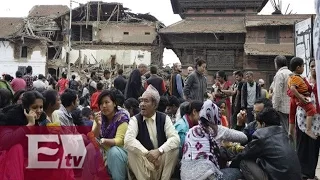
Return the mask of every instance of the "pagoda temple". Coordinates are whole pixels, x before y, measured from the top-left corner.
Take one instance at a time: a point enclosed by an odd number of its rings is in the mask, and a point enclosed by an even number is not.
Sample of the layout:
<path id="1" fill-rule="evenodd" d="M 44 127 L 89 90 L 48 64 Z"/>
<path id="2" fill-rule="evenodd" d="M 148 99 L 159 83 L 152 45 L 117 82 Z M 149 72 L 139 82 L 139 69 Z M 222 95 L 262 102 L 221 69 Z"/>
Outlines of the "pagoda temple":
<path id="1" fill-rule="evenodd" d="M 274 67 L 274 58 L 278 55 L 282 55 L 287 56 L 288 60 L 294 56 L 294 24 L 311 17 L 311 15 L 258 15 L 269 0 L 171 0 L 172 7 L 174 14 L 179 14 L 183 20 L 178 22 L 160 30 L 160 34 L 164 45 L 167 49 L 172 49 L 178 57 L 183 67 L 194 66 L 196 57 L 201 57 L 207 61 L 208 79 L 209 84 L 213 83 L 213 75 L 220 70 L 225 70 L 230 77 L 234 70 L 245 70 L 254 72 L 255 79 L 261 78 L 265 80 L 267 87 L 271 84 L 276 71 Z M 233 81 L 233 78 L 228 79 Z"/>

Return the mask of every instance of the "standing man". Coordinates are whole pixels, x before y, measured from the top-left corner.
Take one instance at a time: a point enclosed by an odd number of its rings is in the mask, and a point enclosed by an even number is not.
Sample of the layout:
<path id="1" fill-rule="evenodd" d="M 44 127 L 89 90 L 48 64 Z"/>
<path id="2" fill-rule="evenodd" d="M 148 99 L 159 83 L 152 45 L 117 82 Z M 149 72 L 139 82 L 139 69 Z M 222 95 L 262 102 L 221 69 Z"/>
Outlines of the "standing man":
<path id="1" fill-rule="evenodd" d="M 180 141 L 179 136 L 174 127 L 169 116 L 165 114 L 156 111 L 160 100 L 160 96 L 157 90 L 150 84 L 140 99 L 140 103 L 141 113 L 135 116 L 133 116 L 129 122 L 128 128 L 124 140 L 124 146 L 128 152 L 128 159 L 129 167 L 135 175 L 136 179 L 143 180 L 170 180 L 175 168 L 177 162 L 179 150 L 179 145 Z"/>
<path id="2" fill-rule="evenodd" d="M 47 89 L 47 87 L 44 81 L 45 81 L 45 76 L 41 74 L 40 75 L 39 73 L 38 78 L 37 80 L 33 82 L 33 89 L 38 90 L 36 91 L 42 92 Z"/>
<path id="3" fill-rule="evenodd" d="M 193 67 L 189 66 L 187 69 L 188 73 L 189 76 L 194 70 Z"/>
<path id="4" fill-rule="evenodd" d="M 110 79 L 111 74 L 109 70 L 104 70 L 104 78 L 105 79 L 101 80 L 101 82 L 104 86 L 103 90 L 104 89 L 110 89 L 112 85 Z"/>
<path id="5" fill-rule="evenodd" d="M 148 86 L 151 85 L 157 89 L 160 95 L 160 96 L 164 96 L 163 95 L 166 91 L 165 83 L 163 79 L 157 75 L 157 67 L 155 66 L 151 66 L 150 69 L 151 76 L 147 79 L 145 84 L 145 88 L 146 90 Z"/>
<path id="6" fill-rule="evenodd" d="M 89 90 L 88 88 L 90 95 L 90 96 L 94 93 L 96 92 L 97 87 L 98 77 L 96 76 L 96 72 L 94 71 L 92 72 L 91 73 L 89 83 Z"/>
<path id="7" fill-rule="evenodd" d="M 268 100 L 269 97 L 268 90 L 267 90 L 264 88 L 265 82 L 263 79 L 259 79 L 258 82 L 261 89 L 261 98 L 267 98 Z"/>
<path id="8" fill-rule="evenodd" d="M 119 77 L 115 78 L 114 83 L 114 87 L 120 91 L 124 94 L 126 85 L 127 84 L 127 80 L 126 80 L 123 75 L 123 71 L 124 70 L 120 69 L 118 71 L 118 76 Z"/>
<path id="9" fill-rule="evenodd" d="M 26 69 L 26 75 L 23 76 L 24 81 L 25 79 L 26 85 L 26 90 L 29 91 L 33 89 L 33 82 L 32 71 L 32 67 L 30 66 L 29 65 Z"/>
<path id="10" fill-rule="evenodd" d="M 261 97 L 261 89 L 258 83 L 254 81 L 253 74 L 252 70 L 245 73 L 247 74 L 246 75 L 247 83 L 244 83 L 242 88 L 241 97 L 241 108 L 244 110 L 246 110 L 248 123 L 254 121 L 253 109 L 255 101 Z"/>
<path id="11" fill-rule="evenodd" d="M 173 64 L 173 73 L 171 75 L 170 79 L 169 92 L 171 96 L 176 96 L 179 100 L 183 99 L 183 91 L 184 85 L 183 80 L 181 74 L 182 70 L 181 69 L 181 65 L 180 63 L 177 63 Z"/>
<path id="12" fill-rule="evenodd" d="M 274 61 L 277 72 L 274 78 L 274 85 L 272 97 L 272 101 L 274 109 L 279 112 L 279 113 L 281 117 L 281 124 L 284 128 L 287 133 L 288 131 L 289 112 L 290 102 L 290 98 L 287 94 L 288 86 L 287 84 L 289 76 L 293 73 L 288 69 L 287 65 L 287 61 L 286 57 L 282 56 L 277 56 Z"/>
<path id="13" fill-rule="evenodd" d="M 234 85 L 233 84 L 232 103 L 232 128 L 236 128 L 237 124 L 237 114 L 240 112 L 241 108 L 241 93 L 242 87 L 244 83 L 243 78 L 243 72 L 241 71 L 236 71 L 235 70 L 234 75 L 236 81 Z"/>
<path id="14" fill-rule="evenodd" d="M 131 74 L 130 75 L 128 82 L 126 85 L 125 92 L 125 99 L 133 98 L 138 100 L 138 99 L 142 94 L 144 91 L 144 89 L 142 85 L 141 76 L 145 74 L 147 71 L 147 65 L 143 64 L 139 64 L 141 65 L 138 65 L 138 69 L 133 70 Z"/>
<path id="15" fill-rule="evenodd" d="M 196 58 L 196 70 L 188 76 L 188 78 L 185 85 L 184 90 L 183 92 L 186 100 L 198 100 L 202 102 L 204 101 L 204 95 L 206 94 L 207 88 L 207 81 L 204 75 L 206 68 L 206 61 L 202 60 L 204 59 Z"/>
<path id="16" fill-rule="evenodd" d="M 74 75 L 72 75 L 72 78 L 69 82 L 69 88 L 74 90 L 78 92 L 79 90 L 79 86 L 80 86 L 79 82 L 75 80 L 76 78 L 76 76 Z"/>
<path id="17" fill-rule="evenodd" d="M 17 71 L 16 74 L 16 78 L 11 81 L 11 86 L 14 92 L 16 92 L 20 90 L 25 90 L 26 88 L 26 83 L 24 79 L 22 77 L 22 73 L 19 71 Z"/>

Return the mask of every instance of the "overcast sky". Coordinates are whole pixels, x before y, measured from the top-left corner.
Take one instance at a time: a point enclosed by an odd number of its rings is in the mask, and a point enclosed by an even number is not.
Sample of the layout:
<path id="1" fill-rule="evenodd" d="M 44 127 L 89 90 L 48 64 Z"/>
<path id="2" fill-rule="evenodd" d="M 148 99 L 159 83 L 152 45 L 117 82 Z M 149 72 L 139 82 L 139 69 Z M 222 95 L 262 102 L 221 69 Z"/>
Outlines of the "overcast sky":
<path id="1" fill-rule="evenodd" d="M 121 2 L 126 7 L 130 9 L 135 13 L 149 13 L 153 15 L 168 26 L 169 25 L 175 23 L 181 19 L 179 15 L 174 15 L 172 11 L 170 0 L 113 0 L 108 2 Z M 69 5 L 70 0 L 4 0 L 1 2 L 0 13 L 0 17 L 23 17 L 27 16 L 29 11 L 34 5 L 57 4 Z M 290 3 L 289 11 L 293 10 L 294 13 L 303 14 L 314 14 L 314 0 L 283 0 L 282 3 L 283 8 L 283 12 L 285 11 L 289 3 Z M 165 51 L 164 58 L 164 63 L 175 61 L 177 61 L 177 58 L 172 51 Z M 261 14 L 271 14 L 273 11 L 272 7 L 269 2 L 263 10 L 262 10 Z M 77 2 L 85 3 L 89 0 L 77 0 Z M 73 7 L 77 5 L 77 3 L 73 3 Z"/>

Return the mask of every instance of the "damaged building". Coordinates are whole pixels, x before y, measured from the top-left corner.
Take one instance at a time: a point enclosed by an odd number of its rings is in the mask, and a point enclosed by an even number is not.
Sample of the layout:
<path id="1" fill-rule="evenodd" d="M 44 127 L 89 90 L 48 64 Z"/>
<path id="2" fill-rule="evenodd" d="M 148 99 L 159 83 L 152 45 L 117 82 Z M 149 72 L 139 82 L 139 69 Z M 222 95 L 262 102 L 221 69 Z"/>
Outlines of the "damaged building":
<path id="1" fill-rule="evenodd" d="M 93 2 L 89 2 L 72 10 L 72 21 L 70 63 L 72 63 L 72 71 L 80 73 L 81 70 L 89 71 L 95 68 L 101 70 L 108 69 L 115 72 L 117 66 L 132 66 L 139 63 L 162 65 L 162 56 L 164 48 L 161 44 L 158 31 L 165 26 L 158 21 L 155 17 L 149 14 L 137 14 L 131 13 L 129 9 L 124 7 L 119 3 Z M 62 33 L 67 34 L 69 23 L 69 12 L 55 20 L 62 26 Z M 61 52 L 63 57 L 67 49 L 66 45 Z M 95 64 L 94 66 L 89 67 L 90 65 Z"/>
<path id="2" fill-rule="evenodd" d="M 54 5 L 51 6 L 41 5 L 39 6 L 34 6 L 29 12 L 28 16 L 25 18 L 0 18 L 0 60 L 2 64 L 0 67 L 0 72 L 14 76 L 16 71 L 18 70 L 25 74 L 26 66 L 32 66 L 34 74 L 46 74 L 47 70 L 47 60 L 50 59 L 50 52 L 52 47 L 61 46 L 63 43 L 63 38 L 61 34 L 61 29 L 54 20 L 59 16 L 68 11 L 68 6 Z"/>
<path id="3" fill-rule="evenodd" d="M 35 72 L 41 73 L 45 73 L 46 61 L 46 41 L 40 38 L 35 37 L 31 35 L 28 35 L 27 30 L 25 26 L 26 22 L 23 18 L 0 18 L 0 63 L 1 61 L 0 72 L 3 74 L 9 74 L 15 77 L 15 71 L 19 70 L 24 73 L 28 65 L 32 66 Z"/>
<path id="4" fill-rule="evenodd" d="M 213 75 L 220 70 L 225 70 L 230 77 L 234 70 L 240 70 L 253 71 L 256 79 L 263 78 L 266 82 L 266 86 L 270 86 L 276 71 L 274 67 L 274 58 L 278 55 L 284 55 L 289 59 L 294 56 L 294 23 L 310 18 L 312 15 L 280 15 L 257 15 L 265 6 L 268 0 L 241 0 L 237 1 L 233 0 L 171 0 L 173 12 L 180 15 L 182 20 L 160 30 L 160 34 L 163 39 L 165 47 L 173 50 L 180 60 L 184 68 L 195 65 L 194 58 L 201 57 L 207 61 L 208 79 L 209 84 L 213 83 Z M 233 78 L 228 79 L 233 80 Z"/>
<path id="5" fill-rule="evenodd" d="M 68 6 L 58 5 L 41 5 L 35 6 L 30 10 L 27 18 L 0 18 L 0 38 L 1 42 L 0 47 L 0 61 L 3 61 L 6 67 L 0 67 L 0 72 L 12 75 L 19 69 L 25 71 L 26 66 L 31 65 L 34 69 L 34 74 L 44 74 L 48 73 L 58 75 L 67 69 L 68 60 L 70 60 L 71 66 L 71 71 L 78 74 L 96 69 L 102 71 L 106 69 L 115 71 L 116 67 L 130 67 L 140 63 L 162 65 L 162 60 L 164 48 L 158 35 L 158 31 L 165 26 L 153 16 L 149 14 L 139 14 L 131 13 L 129 9 L 125 7 L 120 3 L 111 3 L 94 1 L 83 4 L 72 10 L 72 16 L 71 31 L 69 31 L 70 19 L 70 12 Z M 69 32 L 71 32 L 71 46 L 69 58 L 67 57 L 69 36 Z"/>

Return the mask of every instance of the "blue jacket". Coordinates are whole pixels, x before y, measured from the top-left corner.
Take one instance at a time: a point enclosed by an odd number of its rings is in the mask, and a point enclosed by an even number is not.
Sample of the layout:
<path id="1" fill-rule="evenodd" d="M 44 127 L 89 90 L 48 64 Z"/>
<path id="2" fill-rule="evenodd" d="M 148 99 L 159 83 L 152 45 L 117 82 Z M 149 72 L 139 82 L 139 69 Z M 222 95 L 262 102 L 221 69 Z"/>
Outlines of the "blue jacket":
<path id="1" fill-rule="evenodd" d="M 177 120 L 175 124 L 174 125 L 175 128 L 178 133 L 178 134 L 180 138 L 179 155 L 181 156 L 179 156 L 181 159 L 182 155 L 182 151 L 185 140 L 185 137 L 187 133 L 188 132 L 190 127 L 189 128 L 189 123 L 188 123 L 186 115 L 184 115 L 181 119 Z"/>

